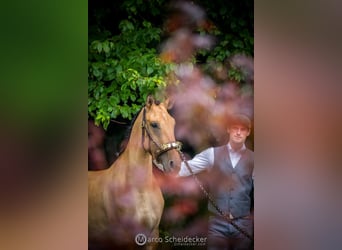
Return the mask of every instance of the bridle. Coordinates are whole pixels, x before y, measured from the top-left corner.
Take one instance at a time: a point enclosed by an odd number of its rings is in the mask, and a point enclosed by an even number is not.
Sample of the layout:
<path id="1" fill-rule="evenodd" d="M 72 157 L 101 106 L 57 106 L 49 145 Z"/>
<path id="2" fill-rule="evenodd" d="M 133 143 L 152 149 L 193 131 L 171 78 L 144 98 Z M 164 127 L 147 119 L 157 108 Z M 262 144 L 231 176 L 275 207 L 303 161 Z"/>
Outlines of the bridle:
<path id="1" fill-rule="evenodd" d="M 164 171 L 164 169 L 163 165 L 158 163 L 157 158 L 158 160 L 159 156 L 166 152 L 170 150 L 175 149 L 180 152 L 180 151 L 182 147 L 182 143 L 178 141 L 169 142 L 160 144 L 153 137 L 151 133 L 146 125 L 146 107 L 144 107 L 143 110 L 143 114 L 142 123 L 141 128 L 142 126 L 142 145 L 146 152 L 147 150 L 144 148 L 145 132 L 150 140 L 151 141 L 156 145 L 157 149 L 155 153 L 155 157 L 152 153 L 153 152 L 148 151 L 152 156 L 153 160 L 153 162 L 160 170 Z"/>

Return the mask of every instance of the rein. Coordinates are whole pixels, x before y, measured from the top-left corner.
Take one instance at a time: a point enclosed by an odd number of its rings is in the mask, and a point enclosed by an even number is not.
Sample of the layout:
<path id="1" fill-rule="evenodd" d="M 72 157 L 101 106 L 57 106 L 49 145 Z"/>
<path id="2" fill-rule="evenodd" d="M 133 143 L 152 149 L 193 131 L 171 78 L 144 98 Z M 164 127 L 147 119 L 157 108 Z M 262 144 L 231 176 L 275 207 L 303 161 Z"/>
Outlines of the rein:
<path id="1" fill-rule="evenodd" d="M 240 227 L 234 222 L 232 218 L 220 209 L 211 196 L 206 190 L 203 185 L 197 177 L 193 172 L 188 163 L 181 149 L 182 145 L 181 142 L 175 141 L 161 144 L 156 141 L 152 136 L 146 124 L 146 109 L 144 106 L 143 110 L 142 129 L 142 147 L 144 148 L 145 133 L 143 132 L 145 131 L 151 141 L 156 145 L 158 149 L 155 153 L 156 155 L 156 159 L 153 159 L 154 164 L 161 170 L 164 171 L 159 165 L 156 161 L 157 158 L 164 153 L 170 150 L 175 149 L 178 151 L 181 158 L 197 184 L 205 195 L 208 200 L 224 219 L 226 220 L 234 227 L 250 240 L 253 240 L 252 236 L 248 234 L 245 230 Z M 152 156 L 153 158 L 153 153 L 149 152 Z"/>
<path id="2" fill-rule="evenodd" d="M 206 190 L 201 182 L 193 172 L 184 156 L 183 151 L 182 153 L 179 149 L 179 153 L 182 160 L 182 162 L 184 162 L 187 168 L 191 174 L 197 184 L 206 197 L 213 206 L 225 220 L 226 220 L 234 227 L 239 231 L 245 236 L 252 241 L 253 239 L 251 235 L 250 235 L 243 229 L 236 224 L 231 217 L 221 210 L 215 202 L 208 191 L 206 191 Z"/>
<path id="3" fill-rule="evenodd" d="M 182 145 L 182 143 L 177 141 L 165 143 L 161 144 L 156 141 L 153 137 L 148 128 L 146 125 L 146 109 L 144 106 L 143 112 L 143 116 L 142 123 L 141 128 L 142 126 L 142 145 L 144 149 L 145 132 L 144 134 L 144 130 L 145 131 L 151 141 L 156 145 L 158 149 L 155 153 L 156 155 L 154 160 L 153 161 L 158 168 L 160 169 L 157 162 L 156 161 L 160 155 L 170 150 L 175 149 L 180 152 Z M 152 156 L 154 155 L 150 152 Z M 160 170 L 164 171 L 163 169 Z"/>

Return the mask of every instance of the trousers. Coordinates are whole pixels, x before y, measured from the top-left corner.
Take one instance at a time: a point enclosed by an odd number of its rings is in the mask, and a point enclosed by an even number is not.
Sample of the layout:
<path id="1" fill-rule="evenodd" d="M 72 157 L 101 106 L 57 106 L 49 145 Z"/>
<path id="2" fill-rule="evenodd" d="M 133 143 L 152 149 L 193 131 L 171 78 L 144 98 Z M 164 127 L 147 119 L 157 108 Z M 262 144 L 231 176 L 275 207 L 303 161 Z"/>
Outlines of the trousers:
<path id="1" fill-rule="evenodd" d="M 208 250 L 253 250 L 253 241 L 248 238 L 225 219 L 222 217 L 213 215 L 209 217 L 208 238 Z M 253 218 L 240 218 L 234 220 L 234 223 L 244 230 L 253 237 Z"/>

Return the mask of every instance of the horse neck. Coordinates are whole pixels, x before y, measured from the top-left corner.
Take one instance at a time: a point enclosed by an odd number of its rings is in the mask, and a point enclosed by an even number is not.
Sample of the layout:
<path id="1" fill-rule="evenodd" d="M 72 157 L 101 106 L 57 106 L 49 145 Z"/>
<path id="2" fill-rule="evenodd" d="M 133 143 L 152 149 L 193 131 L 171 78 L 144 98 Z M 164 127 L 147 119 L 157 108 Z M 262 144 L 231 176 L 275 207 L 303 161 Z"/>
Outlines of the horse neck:
<path id="1" fill-rule="evenodd" d="M 123 165 L 125 165 L 126 175 L 129 179 L 130 177 L 133 184 L 136 178 L 139 182 L 148 184 L 152 182 L 153 177 L 152 168 L 153 167 L 152 162 L 152 157 L 149 152 L 145 150 L 142 144 L 142 129 L 141 125 L 143 116 L 141 111 L 138 116 L 134 124 L 125 150 L 120 158 L 124 161 Z M 145 140 L 148 140 L 148 137 L 145 137 Z"/>

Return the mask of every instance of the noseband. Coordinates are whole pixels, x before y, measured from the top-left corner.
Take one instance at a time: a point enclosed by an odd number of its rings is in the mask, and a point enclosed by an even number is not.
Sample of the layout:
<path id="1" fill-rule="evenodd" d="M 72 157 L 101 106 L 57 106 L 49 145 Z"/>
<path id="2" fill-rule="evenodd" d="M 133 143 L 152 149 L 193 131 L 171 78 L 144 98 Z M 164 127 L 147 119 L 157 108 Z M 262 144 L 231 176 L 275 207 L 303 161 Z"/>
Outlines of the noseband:
<path id="1" fill-rule="evenodd" d="M 178 141 L 170 142 L 161 144 L 156 141 L 152 136 L 147 126 L 146 125 L 146 109 L 145 106 L 143 110 L 142 129 L 142 145 L 144 145 L 144 141 L 145 135 L 144 131 L 146 131 L 146 133 L 151 141 L 156 145 L 158 149 L 156 150 L 155 155 L 156 159 L 152 160 L 155 162 L 155 161 L 159 156 L 168 151 L 174 149 L 180 151 L 182 146 L 182 143 Z M 151 155 L 153 156 L 152 152 Z"/>

